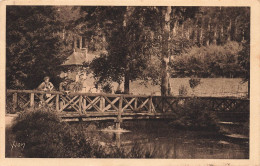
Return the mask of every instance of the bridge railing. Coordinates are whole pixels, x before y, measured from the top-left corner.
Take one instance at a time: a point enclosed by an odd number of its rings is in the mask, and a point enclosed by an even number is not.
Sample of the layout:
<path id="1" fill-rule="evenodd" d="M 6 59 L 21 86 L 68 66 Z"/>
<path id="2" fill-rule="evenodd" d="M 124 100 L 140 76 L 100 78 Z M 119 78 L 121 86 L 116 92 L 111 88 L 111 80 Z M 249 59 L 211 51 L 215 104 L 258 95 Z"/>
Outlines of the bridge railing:
<path id="1" fill-rule="evenodd" d="M 120 94 L 90 93 L 81 93 L 77 92 L 65 93 L 57 91 L 46 92 L 42 91 L 30 90 L 7 90 L 6 95 L 6 105 L 9 112 L 16 112 L 24 109 L 30 107 L 39 107 L 44 105 L 53 109 L 60 113 L 64 113 L 93 114 L 118 114 L 145 113 L 150 114 L 170 112 L 174 111 L 181 108 L 185 107 L 187 102 L 195 99 L 199 102 L 207 102 L 207 103 L 213 111 L 249 111 L 249 100 L 240 98 L 220 97 L 188 97 L 168 96 L 166 97 L 158 96 L 136 95 Z"/>
<path id="2" fill-rule="evenodd" d="M 103 113 L 107 112 L 112 113 L 123 112 L 146 112 L 150 113 L 155 111 L 152 101 L 152 96 L 133 95 L 117 94 L 93 93 L 80 93 L 76 92 L 66 93 L 56 91 L 48 92 L 32 90 L 7 90 L 6 96 L 7 106 L 14 112 L 21 110 L 28 107 L 41 106 L 46 105 L 44 106 L 50 107 L 61 113 L 64 112 L 68 113 L 69 111 L 76 112 L 80 114 L 96 113 Z"/>

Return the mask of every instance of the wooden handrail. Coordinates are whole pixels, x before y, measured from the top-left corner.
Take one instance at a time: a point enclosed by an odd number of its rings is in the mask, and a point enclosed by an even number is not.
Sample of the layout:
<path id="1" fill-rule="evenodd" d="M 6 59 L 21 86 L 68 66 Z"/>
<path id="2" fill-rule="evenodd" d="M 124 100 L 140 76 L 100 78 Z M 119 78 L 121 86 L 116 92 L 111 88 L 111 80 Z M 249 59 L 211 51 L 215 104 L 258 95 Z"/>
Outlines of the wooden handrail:
<path id="1" fill-rule="evenodd" d="M 7 89 L 7 93 L 33 93 L 48 94 L 65 94 L 63 92 L 57 91 L 46 91 L 32 90 L 19 90 Z"/>
<path id="2" fill-rule="evenodd" d="M 199 96 L 167 96 L 149 95 L 140 95 L 122 94 L 116 94 L 98 93 L 94 93 L 76 92 L 71 92 L 67 93 L 59 91 L 48 91 L 30 90 L 19 90 L 7 89 L 7 93 L 32 93 L 47 94 L 51 94 L 55 95 L 60 94 L 58 95 L 63 95 L 65 94 L 71 96 L 75 96 L 79 95 L 96 97 L 97 96 L 115 97 L 119 97 L 122 96 L 127 98 L 130 97 L 141 97 L 145 98 L 152 97 L 157 98 L 159 97 L 168 98 L 185 99 L 190 98 L 207 99 L 228 99 L 241 100 L 245 100 L 249 101 L 249 99 L 248 98 L 234 97 L 228 97 L 230 96 L 224 97 L 217 97 Z"/>

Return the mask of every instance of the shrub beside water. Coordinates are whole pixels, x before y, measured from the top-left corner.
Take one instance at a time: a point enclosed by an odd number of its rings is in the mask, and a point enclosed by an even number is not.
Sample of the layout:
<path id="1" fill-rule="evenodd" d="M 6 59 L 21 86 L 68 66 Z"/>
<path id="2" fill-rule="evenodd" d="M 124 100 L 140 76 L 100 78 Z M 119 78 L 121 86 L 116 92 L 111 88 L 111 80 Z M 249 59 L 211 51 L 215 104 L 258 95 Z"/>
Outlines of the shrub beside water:
<path id="1" fill-rule="evenodd" d="M 218 121 L 217 115 L 215 113 L 212 109 L 207 101 L 204 101 L 197 98 L 191 98 L 185 100 L 184 103 L 175 110 L 175 120 L 171 121 L 170 124 L 175 127 L 178 128 L 188 129 L 203 130 L 217 131 L 219 130 Z"/>
<path id="2" fill-rule="evenodd" d="M 90 138 L 85 134 L 83 129 L 79 127 L 71 125 L 65 122 L 62 122 L 60 118 L 50 109 L 46 108 L 42 108 L 31 111 L 27 110 L 19 116 L 14 124 L 11 129 L 12 134 L 14 135 L 17 142 L 25 143 L 25 146 L 22 152 L 24 157 L 35 158 L 144 158 L 149 156 L 146 152 L 137 150 L 138 146 L 134 146 L 129 152 L 123 148 L 112 146 L 102 146 L 96 141 Z"/>
<path id="3" fill-rule="evenodd" d="M 93 149 L 97 148 L 94 144 L 89 141 L 84 133 L 71 126 L 65 122 L 61 122 L 59 118 L 53 111 L 46 108 L 42 108 L 40 109 L 29 112 L 22 114 L 16 119 L 16 123 L 12 126 L 12 131 L 15 135 L 18 142 L 25 143 L 24 153 L 25 157 L 49 157 L 47 158 L 57 157 L 61 158 L 66 157 L 95 157 L 96 150 Z"/>

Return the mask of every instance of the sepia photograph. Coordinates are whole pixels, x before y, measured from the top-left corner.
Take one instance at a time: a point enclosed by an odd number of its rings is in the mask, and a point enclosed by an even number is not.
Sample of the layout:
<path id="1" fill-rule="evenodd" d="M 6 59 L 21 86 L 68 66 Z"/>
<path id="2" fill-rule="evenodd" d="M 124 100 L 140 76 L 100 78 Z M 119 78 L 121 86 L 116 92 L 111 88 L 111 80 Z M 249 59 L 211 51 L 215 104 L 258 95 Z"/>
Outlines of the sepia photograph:
<path id="1" fill-rule="evenodd" d="M 251 6 L 173 6 L 89 5 L 61 5 L 6 5 L 5 54 L 5 113 L 5 158 L 62 158 L 141 159 L 250 159 L 250 109 L 251 95 L 250 91 L 251 25 Z"/>

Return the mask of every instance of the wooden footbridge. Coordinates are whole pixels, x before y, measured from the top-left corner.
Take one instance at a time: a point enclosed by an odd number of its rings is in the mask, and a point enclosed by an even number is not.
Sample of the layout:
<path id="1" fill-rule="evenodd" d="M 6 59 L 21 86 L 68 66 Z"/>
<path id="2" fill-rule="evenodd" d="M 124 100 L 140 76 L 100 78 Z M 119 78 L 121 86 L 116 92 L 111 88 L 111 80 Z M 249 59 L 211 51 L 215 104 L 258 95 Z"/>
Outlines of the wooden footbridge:
<path id="1" fill-rule="evenodd" d="M 107 120 L 113 120 L 120 126 L 120 122 L 125 119 L 170 119 L 174 118 L 174 111 L 181 108 L 184 108 L 187 101 L 194 99 L 207 102 L 211 109 L 214 111 L 226 113 L 230 112 L 245 113 L 249 114 L 249 101 L 248 99 L 220 97 L 173 97 L 169 96 L 165 97 L 161 96 L 134 95 L 122 94 L 88 93 L 71 92 L 71 93 L 60 92 L 56 91 L 48 92 L 32 90 L 7 90 L 6 95 L 6 105 L 10 111 L 14 113 L 20 111 L 25 110 L 25 108 L 46 106 L 57 112 L 61 118 L 67 121 L 84 121 Z"/>

